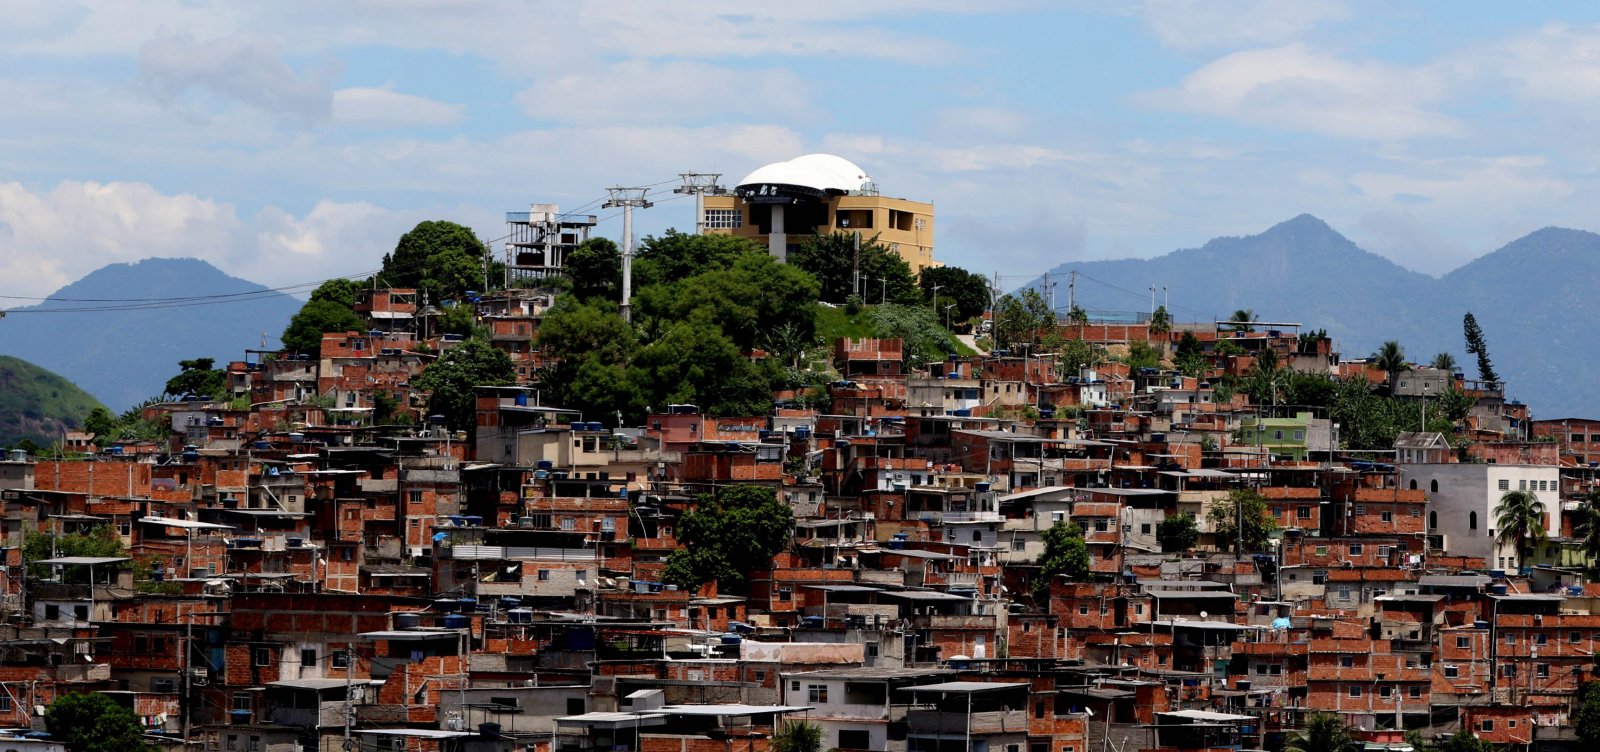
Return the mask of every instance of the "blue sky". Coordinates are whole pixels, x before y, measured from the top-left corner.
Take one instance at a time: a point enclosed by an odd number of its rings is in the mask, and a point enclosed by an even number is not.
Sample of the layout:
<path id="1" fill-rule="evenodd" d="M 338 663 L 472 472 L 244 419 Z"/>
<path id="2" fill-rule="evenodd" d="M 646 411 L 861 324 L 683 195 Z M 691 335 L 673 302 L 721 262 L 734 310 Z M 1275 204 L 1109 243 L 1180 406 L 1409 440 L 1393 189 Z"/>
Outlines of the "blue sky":
<path id="1" fill-rule="evenodd" d="M 1319 216 L 1366 248 L 1419 271 L 1439 274 L 1544 225 L 1598 229 L 1594 127 L 1600 116 L 1600 9 L 1589 3 L 1514 4 L 1153 0 L 1142 3 L 1040 2 L 815 2 L 738 6 L 707 2 L 508 3 L 417 0 L 246 3 L 160 0 L 139 3 L 0 0 L 0 92 L 9 112 L 0 122 L 0 295 L 44 295 L 101 264 L 153 256 L 200 256 L 237 275 L 276 286 L 369 271 L 415 221 L 438 218 L 469 223 L 487 239 L 501 236 L 503 212 L 541 201 L 578 209 L 603 197 L 606 186 L 662 183 L 685 171 L 722 172 L 729 183 L 762 164 L 818 150 L 862 164 L 886 193 L 935 202 L 939 259 L 1016 282 L 1069 260 L 1157 255 L 1220 235 L 1250 234 L 1305 211 Z M 642 233 L 692 225 L 691 206 L 661 185 L 638 221 Z M 621 222 L 598 209 L 604 235 L 619 235 Z"/>

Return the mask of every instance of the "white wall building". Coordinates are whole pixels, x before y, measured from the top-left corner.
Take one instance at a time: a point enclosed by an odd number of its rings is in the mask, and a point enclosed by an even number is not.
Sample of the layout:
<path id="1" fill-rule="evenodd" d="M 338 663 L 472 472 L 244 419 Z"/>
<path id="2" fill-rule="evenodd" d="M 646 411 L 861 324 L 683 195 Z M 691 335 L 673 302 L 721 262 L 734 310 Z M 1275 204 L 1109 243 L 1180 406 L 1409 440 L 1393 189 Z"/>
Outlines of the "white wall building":
<path id="1" fill-rule="evenodd" d="M 1408 486 L 1415 480 L 1416 487 L 1427 492 L 1427 532 L 1429 536 L 1443 536 L 1443 548 L 1453 556 L 1483 556 L 1490 567 L 1507 569 L 1521 566 L 1513 545 L 1501 546 L 1495 542 L 1497 513 L 1501 497 L 1510 490 L 1532 491 L 1545 506 L 1547 534 L 1554 535 L 1560 530 L 1559 470 L 1556 466 L 1464 463 L 1460 464 L 1417 464 L 1400 466 L 1403 484 Z"/>

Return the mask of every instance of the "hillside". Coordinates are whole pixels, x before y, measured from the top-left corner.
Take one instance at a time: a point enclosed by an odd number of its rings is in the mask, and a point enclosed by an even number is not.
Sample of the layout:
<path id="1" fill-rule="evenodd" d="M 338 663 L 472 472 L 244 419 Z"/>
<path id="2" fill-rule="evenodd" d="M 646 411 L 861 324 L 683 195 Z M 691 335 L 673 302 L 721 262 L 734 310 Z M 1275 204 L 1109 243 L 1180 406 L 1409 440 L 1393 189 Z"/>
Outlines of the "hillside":
<path id="1" fill-rule="evenodd" d="M 176 373 L 178 360 L 212 356 L 219 364 L 242 358 L 244 349 L 259 347 L 264 334 L 269 348 L 277 348 L 277 337 L 300 304 L 294 298 L 227 275 L 202 260 L 152 258 L 129 264 L 107 265 L 64 287 L 37 306 L 13 310 L 0 324 L 0 354 L 13 355 L 63 375 L 118 412 L 160 392 L 166 380 Z M 163 306 L 158 300 L 214 296 L 203 305 Z M 80 310 L 114 305 L 125 310 Z M 134 299 L 142 302 L 108 303 Z"/>
<path id="2" fill-rule="evenodd" d="M 64 430 L 78 429 L 84 416 L 100 404 L 96 399 L 63 377 L 20 359 L 0 355 L 0 445 L 9 445 L 26 438 L 43 445 L 59 441 Z"/>
<path id="3" fill-rule="evenodd" d="M 1491 354 L 1511 396 L 1529 403 L 1539 417 L 1595 414 L 1583 375 L 1600 366 L 1600 353 L 1583 344 L 1580 322 L 1600 312 L 1600 304 L 1588 291 L 1600 284 L 1600 234 L 1555 228 L 1536 231 L 1439 278 L 1413 272 L 1362 249 L 1315 217 L 1303 214 L 1256 235 L 1213 239 L 1200 248 L 1180 250 L 1149 259 L 1065 263 L 1050 271 L 1058 307 L 1065 308 L 1067 272 L 1078 271 L 1077 300 L 1087 311 L 1148 312 L 1148 287 L 1166 287 L 1172 313 L 1178 321 L 1212 321 L 1248 307 L 1263 321 L 1296 322 L 1328 331 L 1345 357 L 1360 357 L 1375 351 L 1385 340 L 1399 340 L 1413 361 L 1428 361 L 1437 352 L 1449 352 L 1476 377 L 1463 347 L 1461 320 L 1471 310 L 1485 331 Z"/>

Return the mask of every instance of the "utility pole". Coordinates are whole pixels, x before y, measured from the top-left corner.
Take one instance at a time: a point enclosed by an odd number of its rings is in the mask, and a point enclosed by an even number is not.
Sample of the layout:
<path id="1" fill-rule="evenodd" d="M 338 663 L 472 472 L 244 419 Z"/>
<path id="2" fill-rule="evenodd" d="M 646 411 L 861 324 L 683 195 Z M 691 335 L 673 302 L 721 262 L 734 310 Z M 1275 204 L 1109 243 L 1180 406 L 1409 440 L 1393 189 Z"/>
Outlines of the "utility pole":
<path id="1" fill-rule="evenodd" d="M 860 269 L 860 233 L 857 229 L 853 235 L 853 282 L 852 293 L 859 297 L 864 297 Z"/>
<path id="2" fill-rule="evenodd" d="M 1076 308 L 1075 297 L 1075 283 L 1077 272 L 1074 270 L 1069 273 L 1069 310 L 1075 308 Z"/>
<path id="3" fill-rule="evenodd" d="M 696 235 L 704 235 L 706 228 L 705 219 L 704 198 L 705 194 L 716 195 L 725 195 L 728 191 L 717 183 L 721 173 L 702 173 L 690 172 L 679 174 L 683 185 L 674 189 L 673 193 L 684 194 L 690 194 L 695 196 L 696 226 Z"/>
<path id="4" fill-rule="evenodd" d="M 654 204 L 644 198 L 649 188 L 634 188 L 615 186 L 607 189 L 611 198 L 603 204 L 603 208 L 623 207 L 623 228 L 621 313 L 624 320 L 631 323 L 631 270 L 633 255 L 632 210 L 636 208 L 648 208 Z"/>
<path id="5" fill-rule="evenodd" d="M 1051 284 L 1049 278 L 1049 272 L 1044 272 L 1042 276 L 1040 287 L 1040 291 L 1044 293 L 1047 304 L 1053 315 L 1055 311 L 1053 300 L 1053 296 L 1051 293 Z"/>
<path id="6" fill-rule="evenodd" d="M 352 727 L 355 714 L 352 695 L 353 675 L 356 660 L 353 648 L 347 643 L 345 650 L 345 675 L 346 680 L 345 687 L 344 732 L 343 751 L 350 752 L 355 748 L 352 739 Z"/>
<path id="7" fill-rule="evenodd" d="M 1156 308 L 1156 287 L 1152 285 L 1149 289 L 1151 296 L 1151 314 L 1154 315 Z"/>

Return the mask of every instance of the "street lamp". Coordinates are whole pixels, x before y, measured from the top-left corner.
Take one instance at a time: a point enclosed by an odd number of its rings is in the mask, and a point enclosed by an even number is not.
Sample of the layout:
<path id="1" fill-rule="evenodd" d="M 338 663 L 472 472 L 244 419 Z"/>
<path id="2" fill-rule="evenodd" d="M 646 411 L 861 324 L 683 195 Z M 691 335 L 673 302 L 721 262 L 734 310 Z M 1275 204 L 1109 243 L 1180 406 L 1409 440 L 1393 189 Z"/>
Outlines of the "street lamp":
<path id="1" fill-rule="evenodd" d="M 950 315 L 950 309 L 956 306 L 958 304 L 953 303 L 945 306 L 944 307 L 946 322 L 946 329 L 951 330 Z"/>

